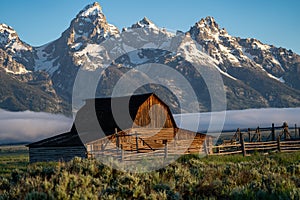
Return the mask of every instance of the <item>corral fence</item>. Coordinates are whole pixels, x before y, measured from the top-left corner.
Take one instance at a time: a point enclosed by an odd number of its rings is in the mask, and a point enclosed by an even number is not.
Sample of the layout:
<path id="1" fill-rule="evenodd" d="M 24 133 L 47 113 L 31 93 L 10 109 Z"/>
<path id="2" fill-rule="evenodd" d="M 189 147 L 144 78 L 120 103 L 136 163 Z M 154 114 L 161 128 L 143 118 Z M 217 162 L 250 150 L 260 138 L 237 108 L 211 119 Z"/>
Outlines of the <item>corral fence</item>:
<path id="1" fill-rule="evenodd" d="M 219 155 L 240 154 L 247 155 L 256 152 L 291 152 L 300 150 L 300 128 L 298 128 L 296 124 L 293 128 L 289 128 L 286 122 L 281 126 L 275 127 L 273 123 L 271 127 L 263 128 L 258 127 L 254 129 L 240 129 L 238 128 L 235 132 L 231 131 L 225 131 L 222 137 L 218 141 L 216 146 L 205 146 L 205 151 L 210 155 Z"/>
<path id="2" fill-rule="evenodd" d="M 208 146 L 212 146 L 212 137 L 182 129 L 176 129 L 164 128 L 162 129 L 137 129 L 117 132 L 114 134 L 105 138 L 100 139 L 87 144 L 87 157 L 92 158 L 112 158 L 121 161 L 137 161 L 145 159 L 149 160 L 162 159 L 172 159 L 187 154 L 198 154 L 204 152 L 203 144 L 206 139 Z"/>
<path id="3" fill-rule="evenodd" d="M 273 123 L 271 127 L 263 128 L 258 127 L 256 128 L 238 129 L 234 131 L 224 131 L 219 138 L 201 136 L 195 137 L 186 131 L 182 131 L 181 134 L 177 134 L 173 139 L 174 135 L 169 133 L 170 130 L 164 130 L 164 137 L 160 136 L 155 136 L 150 139 L 146 136 L 148 132 L 147 130 L 139 130 L 140 133 L 136 132 L 132 133 L 130 132 L 118 133 L 90 144 L 87 147 L 89 158 L 106 157 L 115 158 L 121 161 L 136 161 L 147 158 L 147 160 L 152 159 L 166 159 L 183 155 L 188 154 L 224 155 L 237 154 L 249 155 L 256 152 L 283 152 L 300 151 L 300 129 L 296 125 L 291 128 L 289 128 L 287 123 L 282 124 L 284 125 L 276 127 Z M 216 145 L 214 145 L 213 139 L 218 139 Z"/>

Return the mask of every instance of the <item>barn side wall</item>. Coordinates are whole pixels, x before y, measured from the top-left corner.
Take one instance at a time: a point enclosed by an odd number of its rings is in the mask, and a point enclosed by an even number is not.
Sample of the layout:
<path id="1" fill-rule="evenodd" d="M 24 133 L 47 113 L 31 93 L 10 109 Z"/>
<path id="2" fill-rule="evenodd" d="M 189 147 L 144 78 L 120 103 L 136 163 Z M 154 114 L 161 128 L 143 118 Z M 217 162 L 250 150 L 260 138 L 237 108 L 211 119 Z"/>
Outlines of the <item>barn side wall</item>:
<path id="1" fill-rule="evenodd" d="M 86 150 L 84 146 L 76 146 L 74 147 L 43 147 L 29 148 L 29 154 L 30 162 L 35 162 L 54 161 L 69 161 L 75 157 L 79 157 L 86 158 Z"/>
<path id="2" fill-rule="evenodd" d="M 171 128 L 176 127 L 176 126 L 171 119 L 172 116 L 170 116 L 171 114 L 166 105 L 161 101 L 154 96 L 152 95 L 141 105 L 134 120 L 134 123 L 133 128 L 135 128 L 139 126 L 146 128 Z"/>

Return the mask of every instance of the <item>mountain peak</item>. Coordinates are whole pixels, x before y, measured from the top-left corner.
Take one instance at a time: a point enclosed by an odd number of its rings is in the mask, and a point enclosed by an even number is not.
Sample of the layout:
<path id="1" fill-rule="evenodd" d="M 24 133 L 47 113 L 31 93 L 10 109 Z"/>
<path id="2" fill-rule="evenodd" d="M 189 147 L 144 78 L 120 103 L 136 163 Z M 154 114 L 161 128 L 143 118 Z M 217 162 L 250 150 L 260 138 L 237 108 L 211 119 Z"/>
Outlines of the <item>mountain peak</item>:
<path id="1" fill-rule="evenodd" d="M 201 40 L 214 40 L 218 41 L 220 36 L 224 36 L 229 37 L 228 33 L 227 32 L 224 28 L 220 29 L 214 18 L 210 16 L 205 17 L 207 18 L 202 18 L 200 21 L 196 22 L 194 26 L 189 30 L 189 32 L 193 39 L 196 39 L 200 44 Z"/>
<path id="2" fill-rule="evenodd" d="M 197 22 L 195 26 L 198 28 L 202 29 L 203 28 L 207 28 L 214 29 L 218 30 L 219 29 L 219 25 L 218 25 L 213 17 L 209 16 L 205 17 L 207 18 L 203 18 L 198 22 Z"/>
<path id="3" fill-rule="evenodd" d="M 204 20 L 207 24 L 211 25 L 215 23 L 216 23 L 214 17 L 210 16 L 207 16 Z"/>
<path id="4" fill-rule="evenodd" d="M 5 49 L 9 51 L 14 54 L 17 51 L 22 50 L 26 50 L 26 51 L 31 49 L 30 46 L 21 41 L 17 33 L 12 27 L 5 24 L 0 24 L 0 48 Z"/>
<path id="5" fill-rule="evenodd" d="M 12 29 L 13 28 L 5 24 L 1 23 L 0 24 L 0 30 L 8 29 Z"/>
<path id="6" fill-rule="evenodd" d="M 12 27 L 5 24 L 0 24 L 0 43 L 7 43 L 9 39 L 10 40 L 17 39 L 18 37 L 17 33 L 16 32 Z"/>
<path id="7" fill-rule="evenodd" d="M 158 27 L 150 20 L 146 17 L 144 17 L 144 18 L 135 24 L 134 25 L 133 24 L 131 28 L 148 28 L 157 29 Z"/>
<path id="8" fill-rule="evenodd" d="M 146 17 L 145 17 L 139 22 L 146 25 L 150 25 L 154 23 Z"/>
<path id="9" fill-rule="evenodd" d="M 82 17 L 97 16 L 101 14 L 102 14 L 102 8 L 98 2 L 94 2 L 93 4 L 88 5 L 81 11 L 79 13 L 77 17 Z"/>

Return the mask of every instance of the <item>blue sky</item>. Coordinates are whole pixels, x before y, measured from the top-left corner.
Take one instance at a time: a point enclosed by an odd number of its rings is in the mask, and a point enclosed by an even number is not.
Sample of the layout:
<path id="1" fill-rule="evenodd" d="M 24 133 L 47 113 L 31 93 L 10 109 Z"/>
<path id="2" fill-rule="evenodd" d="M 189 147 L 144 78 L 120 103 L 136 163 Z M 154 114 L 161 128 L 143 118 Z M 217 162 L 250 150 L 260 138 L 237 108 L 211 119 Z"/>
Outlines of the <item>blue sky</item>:
<path id="1" fill-rule="evenodd" d="M 256 38 L 265 43 L 283 47 L 291 49 L 300 55 L 300 20 L 300 1 L 292 0 L 283 1 L 279 0 L 268 1 L 258 0 L 245 1 L 237 0 L 178 0 L 130 0 L 126 1 L 122 0 L 99 0 L 108 21 L 120 28 L 131 26 L 134 23 L 146 16 L 159 26 L 169 29 L 186 31 L 198 21 L 207 16 L 213 16 L 221 27 L 226 28 L 229 34 L 244 38 L 251 37 Z M 0 5 L 0 23 L 5 23 L 13 27 L 18 33 L 22 40 L 34 46 L 38 46 L 49 42 L 59 37 L 64 30 L 68 27 L 71 21 L 82 8 L 95 1 L 83 0 L 1 0 Z"/>

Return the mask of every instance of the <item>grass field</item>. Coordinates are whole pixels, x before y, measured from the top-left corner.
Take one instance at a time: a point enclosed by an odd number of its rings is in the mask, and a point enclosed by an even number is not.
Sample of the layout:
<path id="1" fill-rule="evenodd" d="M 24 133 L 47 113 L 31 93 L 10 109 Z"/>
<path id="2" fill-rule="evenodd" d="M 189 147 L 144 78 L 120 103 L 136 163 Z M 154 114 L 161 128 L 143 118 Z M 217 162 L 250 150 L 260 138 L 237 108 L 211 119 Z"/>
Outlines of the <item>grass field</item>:
<path id="1" fill-rule="evenodd" d="M 96 160 L 89 160 L 76 158 L 67 163 L 56 163 L 58 162 L 28 164 L 28 150 L 22 146 L 14 147 L 1 147 L 0 156 L 0 199 L 209 199 L 300 199 L 300 152 L 288 153 L 277 153 L 265 155 L 261 154 L 254 154 L 248 157 L 244 157 L 241 155 L 219 156 L 200 157 L 197 155 L 187 155 L 182 157 L 178 160 L 165 168 L 153 172 L 137 174 L 118 171 L 110 167 L 105 166 Z"/>
<path id="2" fill-rule="evenodd" d="M 22 145 L 17 145 L 19 146 L 0 146 L 0 177 L 9 177 L 11 174 L 12 170 L 16 169 L 25 170 L 29 162 L 28 148 Z"/>

